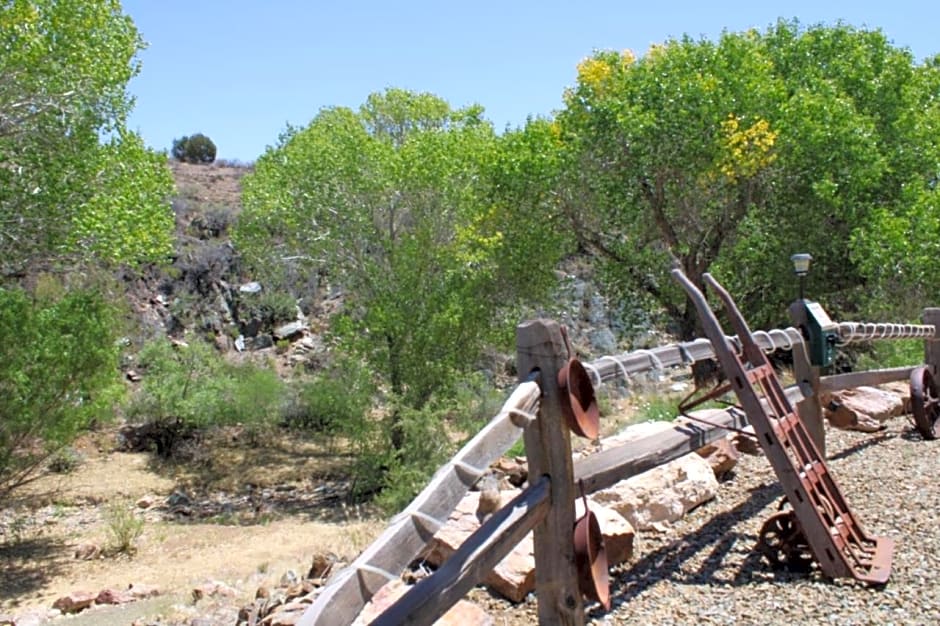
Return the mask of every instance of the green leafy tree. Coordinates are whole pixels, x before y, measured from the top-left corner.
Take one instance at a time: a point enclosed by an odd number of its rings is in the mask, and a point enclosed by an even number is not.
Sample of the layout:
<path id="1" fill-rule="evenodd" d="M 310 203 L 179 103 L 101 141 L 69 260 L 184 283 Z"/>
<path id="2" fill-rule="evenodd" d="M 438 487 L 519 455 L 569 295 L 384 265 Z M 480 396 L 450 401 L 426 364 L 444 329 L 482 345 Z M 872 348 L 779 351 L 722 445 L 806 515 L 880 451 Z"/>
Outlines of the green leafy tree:
<path id="1" fill-rule="evenodd" d="M 551 284 L 551 269 L 563 249 L 556 236 L 557 216 L 542 211 L 551 188 L 535 190 L 537 178 L 526 184 L 513 177 L 523 170 L 535 170 L 541 178 L 553 177 L 551 158 L 540 156 L 542 146 L 550 144 L 546 123 L 532 123 L 532 129 L 509 133 L 504 141 L 497 137 L 478 106 L 455 110 L 435 96 L 392 89 L 371 95 L 358 112 L 345 108 L 323 109 L 306 129 L 291 129 L 256 164 L 255 173 L 245 179 L 244 208 L 235 236 L 237 246 L 254 264 L 269 267 L 302 257 L 346 290 L 345 308 L 332 326 L 345 348 L 366 361 L 400 410 L 391 410 L 390 436 L 395 449 L 406 445 L 402 415 L 426 410 L 475 361 L 485 343 L 517 323 L 504 315 L 523 299 L 538 299 Z"/>
<path id="2" fill-rule="evenodd" d="M 179 161 L 195 164 L 208 164 L 215 161 L 217 150 L 215 143 L 208 137 L 200 133 L 189 136 L 185 136 L 179 139 L 174 139 L 171 152 L 173 158 Z"/>
<path id="3" fill-rule="evenodd" d="M 124 128 L 131 101 L 125 86 L 140 68 L 135 56 L 143 45 L 135 26 L 116 0 L 11 0 L 0 5 L 0 169 L 0 279 L 8 280 L 23 274 L 27 268 L 47 267 L 66 258 L 132 261 L 160 258 L 170 252 L 173 218 L 168 199 L 173 183 L 164 158 L 145 149 L 139 137 Z"/>
<path id="4" fill-rule="evenodd" d="M 748 314 L 758 325 L 780 324 L 793 291 L 788 259 L 793 252 L 810 251 L 817 260 L 810 280 L 813 293 L 841 312 L 853 312 L 866 301 L 871 274 L 865 271 L 857 246 L 880 210 L 894 216 L 904 205 L 904 189 L 913 182 L 922 187 L 937 170 L 936 155 L 924 126 L 924 113 L 936 98 L 915 79 L 919 70 L 908 51 L 892 47 L 882 33 L 841 25 L 804 28 L 793 22 L 779 22 L 764 32 L 724 33 L 717 42 L 684 38 L 653 47 L 640 59 L 631 53 L 599 52 L 579 65 L 578 84 L 565 95 L 566 107 L 558 117 L 566 152 L 566 174 L 560 201 L 585 246 L 603 259 L 610 285 L 624 297 L 641 297 L 667 313 L 685 338 L 696 333 L 696 313 L 669 279 L 667 269 L 678 264 L 694 281 L 705 271 L 717 272 L 730 286 Z"/>
<path id="5" fill-rule="evenodd" d="M 116 377 L 118 353 L 115 330 L 118 326 L 114 310 L 100 294 L 89 291 L 69 293 L 58 297 L 31 297 L 23 289 L 0 289 L 0 494 L 28 481 L 49 457 L 68 443 L 94 420 L 107 418 L 120 394 L 121 386 Z"/>

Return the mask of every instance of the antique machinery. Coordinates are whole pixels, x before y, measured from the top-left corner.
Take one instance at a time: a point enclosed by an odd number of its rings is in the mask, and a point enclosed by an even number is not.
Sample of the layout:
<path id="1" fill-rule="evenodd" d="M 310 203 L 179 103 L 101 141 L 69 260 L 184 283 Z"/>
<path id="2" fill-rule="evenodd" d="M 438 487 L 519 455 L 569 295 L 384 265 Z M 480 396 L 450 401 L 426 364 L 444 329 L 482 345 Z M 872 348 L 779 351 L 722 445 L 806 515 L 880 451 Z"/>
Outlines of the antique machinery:
<path id="1" fill-rule="evenodd" d="M 824 574 L 832 578 L 850 577 L 871 584 L 884 584 L 889 578 L 894 545 L 890 538 L 869 536 L 862 528 L 801 419 L 791 405 L 777 376 L 762 350 L 755 341 L 746 322 L 727 291 L 709 274 L 703 274 L 703 283 L 719 297 L 739 340 L 740 355 L 728 340 L 702 292 L 679 269 L 673 269 L 672 275 L 684 288 L 696 307 L 705 331 L 728 381 L 700 399 L 683 401 L 680 412 L 728 390 L 733 390 L 779 480 L 790 508 L 775 514 L 765 523 L 760 536 L 759 548 L 773 563 L 804 567 L 815 560 Z M 821 326 L 827 326 L 821 318 Z"/>

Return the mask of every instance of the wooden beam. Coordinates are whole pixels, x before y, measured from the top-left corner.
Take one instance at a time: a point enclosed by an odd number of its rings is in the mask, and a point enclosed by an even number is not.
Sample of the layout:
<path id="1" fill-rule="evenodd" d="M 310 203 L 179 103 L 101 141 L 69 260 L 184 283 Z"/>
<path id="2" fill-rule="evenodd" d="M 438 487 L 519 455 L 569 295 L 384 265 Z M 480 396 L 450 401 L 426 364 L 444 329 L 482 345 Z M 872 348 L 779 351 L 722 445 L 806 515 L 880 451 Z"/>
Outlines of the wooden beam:
<path id="1" fill-rule="evenodd" d="M 519 439 L 526 415 L 536 412 L 541 390 L 535 382 L 524 382 L 517 387 L 507 400 L 499 414 L 461 449 L 448 463 L 441 467 L 425 488 L 404 511 L 395 517 L 383 533 L 355 559 L 351 565 L 334 575 L 298 622 L 298 626 L 334 626 L 351 624 L 374 593 L 392 578 L 397 578 L 406 566 L 420 554 L 433 535 L 446 520 L 469 488 L 494 461 Z"/>
<path id="2" fill-rule="evenodd" d="M 738 409 L 725 410 L 717 409 L 707 409 L 690 413 L 695 417 L 706 420 L 713 425 L 708 425 L 697 422 L 675 423 L 671 429 L 592 454 L 575 461 L 574 476 L 576 481 L 583 480 L 586 494 L 610 487 L 623 480 L 673 460 L 727 435 L 730 428 L 742 428 L 748 425 L 744 412 Z"/>
<path id="3" fill-rule="evenodd" d="M 895 368 L 854 372 L 823 377 L 820 380 L 820 391 L 826 393 L 840 390 L 856 388 L 862 386 L 875 386 L 895 381 L 909 380 L 911 371 L 917 366 Z"/>
<path id="4" fill-rule="evenodd" d="M 926 308 L 923 313 L 923 320 L 925 324 L 932 324 L 935 328 L 935 336 L 925 339 L 925 364 L 930 367 L 933 375 L 936 376 L 940 373 L 940 308 Z"/>
<path id="5" fill-rule="evenodd" d="M 545 516 L 549 509 L 550 491 L 550 478 L 542 476 L 507 505 L 495 513 L 460 546 L 434 574 L 420 581 L 370 624 L 373 626 L 393 626 L 404 625 L 423 626 L 433 624 L 485 577 Z"/>
<path id="6" fill-rule="evenodd" d="M 797 384 L 803 393 L 803 399 L 793 404 L 809 435 L 819 452 L 822 459 L 826 457 L 826 449 L 825 430 L 820 395 L 820 368 L 812 364 L 807 350 L 806 343 L 802 337 L 807 331 L 807 309 L 803 301 L 797 300 L 791 304 L 788 310 L 791 320 L 801 333 L 800 341 L 794 342 L 792 351 L 794 374 L 797 380 Z"/>
<path id="7" fill-rule="evenodd" d="M 517 327 L 517 369 L 522 379 L 537 369 L 540 373 L 540 385 L 542 392 L 539 409 L 539 419 L 525 427 L 524 435 L 529 481 L 544 475 L 551 477 L 551 510 L 533 530 L 536 576 L 536 593 L 538 604 L 538 619 L 540 626 L 583 626 L 585 618 L 574 557 L 573 532 L 575 521 L 573 470 L 569 430 L 563 417 L 560 392 L 557 382 L 557 373 L 567 363 L 568 357 L 565 340 L 559 323 L 549 320 L 527 321 Z"/>

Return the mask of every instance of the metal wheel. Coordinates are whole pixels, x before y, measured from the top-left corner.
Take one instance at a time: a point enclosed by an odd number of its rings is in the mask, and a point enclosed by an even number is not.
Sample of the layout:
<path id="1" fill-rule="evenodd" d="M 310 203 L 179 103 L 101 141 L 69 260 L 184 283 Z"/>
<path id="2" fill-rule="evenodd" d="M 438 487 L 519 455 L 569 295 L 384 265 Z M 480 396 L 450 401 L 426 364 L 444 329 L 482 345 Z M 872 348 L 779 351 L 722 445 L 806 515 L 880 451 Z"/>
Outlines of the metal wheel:
<path id="1" fill-rule="evenodd" d="M 919 367 L 912 371 L 910 380 L 911 400 L 911 405 L 914 421 L 917 429 L 926 440 L 933 440 L 940 437 L 940 430 L 937 423 L 940 418 L 940 394 L 933 376 L 927 367 Z"/>
<path id="2" fill-rule="evenodd" d="M 768 518 L 761 529 L 758 541 L 757 548 L 768 560 L 772 566 L 799 571 L 808 571 L 811 567 L 814 560 L 812 553 L 806 539 L 793 511 L 788 509 L 772 515 Z"/>

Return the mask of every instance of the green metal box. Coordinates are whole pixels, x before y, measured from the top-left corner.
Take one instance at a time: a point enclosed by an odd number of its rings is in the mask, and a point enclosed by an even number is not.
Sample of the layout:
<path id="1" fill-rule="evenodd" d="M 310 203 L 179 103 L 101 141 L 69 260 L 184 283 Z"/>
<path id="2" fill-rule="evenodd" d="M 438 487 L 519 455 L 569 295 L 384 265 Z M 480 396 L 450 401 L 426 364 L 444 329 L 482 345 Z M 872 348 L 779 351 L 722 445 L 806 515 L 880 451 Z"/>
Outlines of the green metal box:
<path id="1" fill-rule="evenodd" d="M 827 367 L 834 362 L 838 337 L 838 326 L 829 317 L 819 303 L 811 301 L 804 300 L 807 320 L 807 329 L 809 336 L 809 354 L 812 365 L 819 367 Z"/>

